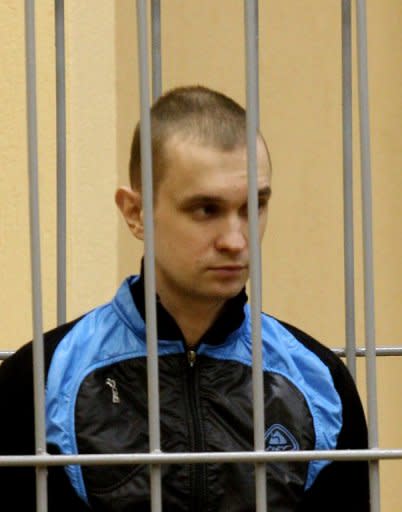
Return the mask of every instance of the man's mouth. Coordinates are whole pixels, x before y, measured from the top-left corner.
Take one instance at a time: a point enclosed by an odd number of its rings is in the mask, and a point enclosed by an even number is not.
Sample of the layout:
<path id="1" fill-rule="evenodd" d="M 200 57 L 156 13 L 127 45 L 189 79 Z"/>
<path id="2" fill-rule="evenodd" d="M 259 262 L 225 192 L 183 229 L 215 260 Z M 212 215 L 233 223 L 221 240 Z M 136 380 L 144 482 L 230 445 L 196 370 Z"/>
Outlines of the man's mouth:
<path id="1" fill-rule="evenodd" d="M 213 267 L 210 270 L 217 274 L 230 276 L 231 275 L 235 275 L 240 273 L 247 269 L 247 265 L 223 265 L 219 266 Z"/>

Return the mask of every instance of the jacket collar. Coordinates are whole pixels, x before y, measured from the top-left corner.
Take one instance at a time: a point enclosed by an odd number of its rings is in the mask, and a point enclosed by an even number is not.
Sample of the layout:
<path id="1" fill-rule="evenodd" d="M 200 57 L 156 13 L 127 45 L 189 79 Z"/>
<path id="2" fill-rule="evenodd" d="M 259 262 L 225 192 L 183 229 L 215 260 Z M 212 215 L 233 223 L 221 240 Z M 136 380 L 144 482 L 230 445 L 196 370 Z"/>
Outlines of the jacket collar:
<path id="1" fill-rule="evenodd" d="M 227 301 L 223 310 L 216 320 L 200 339 L 199 344 L 204 343 L 216 345 L 224 342 L 228 335 L 240 327 L 245 317 L 244 310 L 244 306 L 247 301 L 247 295 L 244 288 L 238 295 L 232 298 Z M 185 339 L 181 331 L 175 320 L 164 307 L 157 296 L 157 327 L 159 339 L 172 340 Z M 145 304 L 144 281 L 144 266 L 142 261 L 141 269 L 141 273 L 138 279 L 131 283 L 130 288 L 131 294 L 136 307 L 142 318 L 145 322 Z"/>

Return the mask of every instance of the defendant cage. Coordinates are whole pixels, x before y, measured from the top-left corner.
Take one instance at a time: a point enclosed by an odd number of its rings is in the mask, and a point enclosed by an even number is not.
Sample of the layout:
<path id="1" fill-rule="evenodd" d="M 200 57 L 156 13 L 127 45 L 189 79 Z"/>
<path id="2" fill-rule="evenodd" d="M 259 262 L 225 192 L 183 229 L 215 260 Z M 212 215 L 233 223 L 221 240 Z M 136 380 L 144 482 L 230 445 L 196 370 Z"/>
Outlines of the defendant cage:
<path id="1" fill-rule="evenodd" d="M 249 185 L 248 198 L 250 225 L 249 232 L 251 259 L 251 297 L 253 344 L 254 452 L 198 453 L 162 453 L 160 447 L 159 391 L 154 273 L 152 163 L 150 139 L 150 92 L 148 59 L 147 2 L 143 0 L 136 1 L 138 39 L 139 83 L 141 106 L 141 152 L 143 156 L 142 178 L 145 208 L 145 279 L 146 301 L 148 383 L 150 452 L 146 454 L 131 454 L 60 456 L 50 456 L 46 452 L 42 318 L 41 263 L 40 249 L 36 95 L 35 4 L 34 0 L 25 0 L 26 67 L 28 151 L 29 161 L 32 294 L 34 345 L 35 436 L 36 442 L 36 456 L 0 456 L 0 465 L 37 467 L 37 510 L 47 512 L 47 487 L 46 466 L 73 464 L 150 464 L 152 512 L 162 511 L 161 488 L 161 464 L 169 464 L 243 461 L 255 464 L 255 477 L 257 512 L 267 511 L 265 476 L 265 462 L 290 460 L 370 460 L 371 512 L 380 512 L 379 465 L 380 459 L 402 459 L 402 449 L 378 449 L 376 357 L 381 356 L 402 356 L 402 348 L 397 346 L 377 347 L 375 337 L 370 144 L 367 55 L 366 10 L 365 0 L 356 0 L 359 94 L 363 240 L 364 244 L 365 349 L 358 349 L 355 342 L 354 295 L 354 274 L 352 172 L 352 51 L 351 0 L 342 0 L 342 64 L 344 211 L 346 347 L 334 350 L 341 356 L 345 356 L 351 375 L 356 376 L 356 357 L 365 357 L 368 406 L 369 450 L 333 451 L 265 452 L 264 431 L 261 329 L 260 321 L 261 301 L 261 261 L 257 224 L 256 138 L 259 124 L 258 55 L 258 0 L 244 0 L 247 115 L 247 140 Z M 57 178 L 58 230 L 57 243 L 58 265 L 57 287 L 58 291 L 57 315 L 59 324 L 66 322 L 66 118 L 64 24 L 64 0 L 55 1 L 57 82 Z M 156 99 L 162 92 L 161 31 L 161 9 L 159 0 L 152 0 L 152 99 Z M 12 353 L 2 351 L 0 356 L 3 360 Z"/>

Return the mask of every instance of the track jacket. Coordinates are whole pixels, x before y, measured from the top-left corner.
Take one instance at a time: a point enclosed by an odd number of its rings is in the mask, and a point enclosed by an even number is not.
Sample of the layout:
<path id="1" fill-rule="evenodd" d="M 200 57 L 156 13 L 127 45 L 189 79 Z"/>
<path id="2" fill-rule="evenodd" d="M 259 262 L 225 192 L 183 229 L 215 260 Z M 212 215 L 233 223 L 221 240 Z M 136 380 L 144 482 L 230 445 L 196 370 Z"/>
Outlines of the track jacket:
<path id="1" fill-rule="evenodd" d="M 142 453 L 148 451 L 146 344 L 145 338 L 143 280 L 141 276 L 126 279 L 111 302 L 45 335 L 46 357 L 46 405 L 48 450 L 52 453 Z M 186 349 L 180 328 L 158 302 L 159 371 L 162 452 L 238 451 L 253 450 L 251 311 L 243 292 L 228 302 L 222 314 L 193 350 Z M 329 350 L 296 328 L 263 314 L 262 325 L 265 408 L 265 448 L 269 451 L 359 448 L 368 447 L 364 415 L 353 381 L 341 361 Z M 368 512 L 367 463 L 361 462 L 312 461 L 273 463 L 266 465 L 268 510 L 274 512 L 340 511 Z M 99 466 L 49 468 L 49 512 L 80 511 L 140 512 L 150 510 L 149 471 L 144 465 Z M 253 512 L 255 508 L 254 466 L 242 463 L 176 464 L 162 466 L 163 511 Z M 0 402 L 2 410 L 0 437 L 0 454 L 34 453 L 31 353 L 30 343 L 0 366 Z M 2 510 L 34 511 L 34 469 L 0 468 Z"/>

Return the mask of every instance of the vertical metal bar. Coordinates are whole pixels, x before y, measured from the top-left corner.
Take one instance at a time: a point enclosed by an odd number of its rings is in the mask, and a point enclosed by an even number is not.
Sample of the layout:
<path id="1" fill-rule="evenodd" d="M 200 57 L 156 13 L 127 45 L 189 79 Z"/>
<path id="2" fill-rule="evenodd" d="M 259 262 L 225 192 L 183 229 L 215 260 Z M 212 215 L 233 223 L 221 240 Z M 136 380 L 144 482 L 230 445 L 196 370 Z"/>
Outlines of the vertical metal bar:
<path id="1" fill-rule="evenodd" d="M 355 319 L 354 272 L 354 242 L 353 203 L 353 179 L 352 112 L 352 61 L 351 38 L 351 0 L 342 0 L 342 96 L 343 130 L 343 196 L 344 230 L 344 256 L 345 298 L 345 322 L 346 344 L 346 355 L 348 368 L 354 379 L 356 378 L 356 342 Z"/>
<path id="2" fill-rule="evenodd" d="M 147 369 L 150 452 L 160 452 L 160 423 L 159 400 L 158 349 L 156 314 L 156 293 L 154 259 L 153 197 L 152 164 L 150 107 L 149 86 L 147 16 L 146 0 L 137 0 L 137 17 L 139 72 L 141 112 L 140 128 L 141 140 L 141 161 L 142 195 L 144 214 L 145 240 L 145 291 L 147 338 Z M 158 512 L 162 511 L 161 486 L 161 465 L 151 465 L 150 469 L 151 489 L 151 512 Z"/>
<path id="3" fill-rule="evenodd" d="M 64 0 L 55 0 L 55 31 L 56 53 L 56 106 L 57 152 L 57 321 L 58 325 L 66 323 L 66 223 L 66 116 L 65 72 L 65 42 L 64 19 Z"/>
<path id="4" fill-rule="evenodd" d="M 153 102 L 155 102 L 161 94 L 162 89 L 161 58 L 161 9 L 160 0 L 152 0 L 151 7 L 151 21 L 152 43 L 152 94 Z"/>
<path id="5" fill-rule="evenodd" d="M 356 7 L 358 47 L 359 110 L 360 118 L 360 144 L 363 229 L 364 275 L 365 332 L 366 346 L 366 371 L 368 406 L 369 440 L 370 449 L 378 447 L 377 389 L 376 368 L 375 317 L 374 296 L 373 257 L 372 224 L 372 199 L 371 176 L 369 111 L 368 86 L 367 30 L 366 25 L 366 6 L 364 0 L 357 0 Z M 379 461 L 370 462 L 370 486 L 371 512 L 380 512 Z"/>
<path id="6" fill-rule="evenodd" d="M 247 106 L 247 145 L 248 167 L 248 206 L 250 261 L 251 301 L 253 360 L 253 405 L 254 427 L 254 447 L 256 451 L 265 451 L 264 432 L 265 431 L 263 374 L 262 357 L 261 322 L 261 260 L 258 221 L 258 185 L 257 162 L 257 139 L 259 102 L 258 101 L 258 0 L 244 0 L 246 47 L 246 84 Z M 267 508 L 266 483 L 266 471 L 265 464 L 260 463 L 255 465 L 256 505 L 256 512 L 266 512 Z"/>
<path id="7" fill-rule="evenodd" d="M 40 455 L 46 453 L 46 447 L 44 393 L 44 353 L 42 329 L 42 301 L 41 278 L 40 235 L 38 168 L 37 125 L 36 96 L 35 6 L 35 0 L 25 0 L 25 29 L 27 116 L 28 160 L 29 185 L 30 193 L 30 242 L 32 286 L 33 343 L 34 404 L 35 412 L 35 439 L 36 453 Z M 36 472 L 36 500 L 37 510 L 47 512 L 47 469 L 37 467 Z"/>

